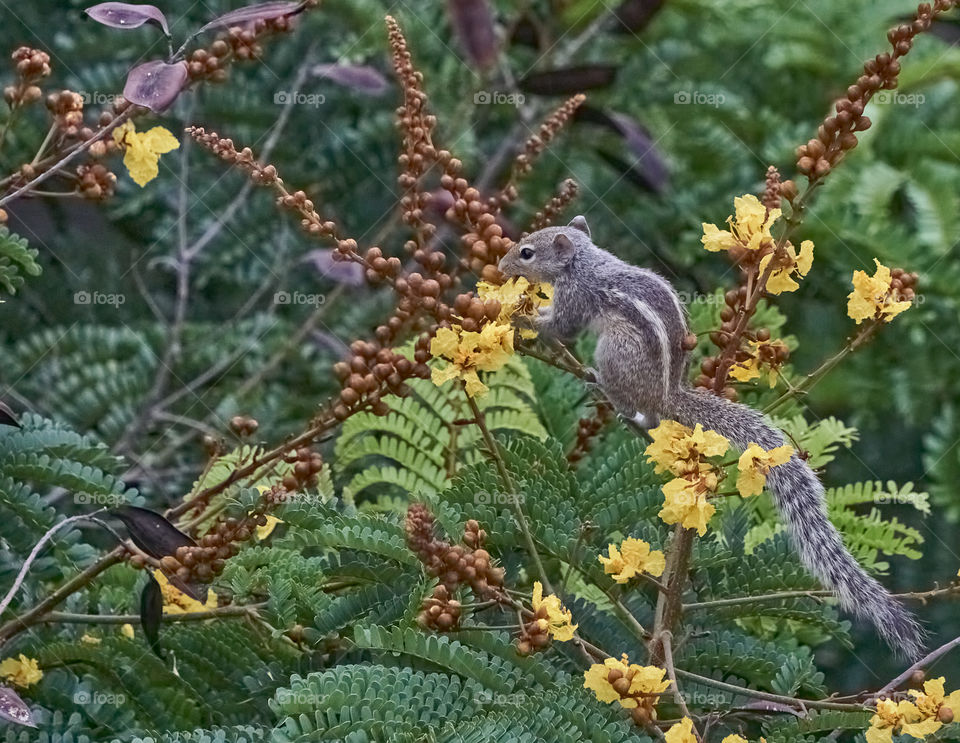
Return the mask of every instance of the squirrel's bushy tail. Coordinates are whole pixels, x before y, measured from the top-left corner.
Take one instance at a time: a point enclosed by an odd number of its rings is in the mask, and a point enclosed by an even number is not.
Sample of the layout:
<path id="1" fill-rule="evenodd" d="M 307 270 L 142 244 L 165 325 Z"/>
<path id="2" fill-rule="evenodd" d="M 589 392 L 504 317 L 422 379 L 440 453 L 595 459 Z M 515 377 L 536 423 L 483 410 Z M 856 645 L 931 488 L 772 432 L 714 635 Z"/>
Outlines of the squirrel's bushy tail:
<path id="1" fill-rule="evenodd" d="M 843 609 L 871 622 L 894 650 L 913 660 L 923 651 L 923 631 L 913 616 L 858 564 L 846 549 L 839 534 L 827 517 L 824 499 L 824 489 L 819 479 L 805 462 L 795 455 L 788 462 L 772 468 L 767 478 L 767 486 L 773 494 L 779 511 L 803 563 L 810 572 L 835 592 Z M 731 402 L 714 394 L 686 388 L 680 390 L 673 402 L 674 416 L 678 422 L 692 428 L 698 423 L 723 435 L 741 450 L 755 442 L 767 450 L 786 443 L 784 435 L 768 423 L 762 414 L 746 406 Z"/>

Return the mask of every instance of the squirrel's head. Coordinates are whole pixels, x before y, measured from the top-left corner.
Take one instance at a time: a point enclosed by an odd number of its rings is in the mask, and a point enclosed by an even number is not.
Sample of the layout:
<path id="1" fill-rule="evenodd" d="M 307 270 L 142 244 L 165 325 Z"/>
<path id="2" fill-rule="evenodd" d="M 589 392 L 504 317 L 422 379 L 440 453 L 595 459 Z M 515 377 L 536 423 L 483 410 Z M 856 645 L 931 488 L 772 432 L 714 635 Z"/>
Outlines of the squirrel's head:
<path id="1" fill-rule="evenodd" d="M 577 251 L 592 245 L 589 228 L 583 216 L 577 216 L 567 226 L 557 227 L 548 227 L 534 232 L 515 243 L 499 262 L 498 268 L 507 277 L 521 276 L 532 282 L 553 282 L 563 273 Z"/>

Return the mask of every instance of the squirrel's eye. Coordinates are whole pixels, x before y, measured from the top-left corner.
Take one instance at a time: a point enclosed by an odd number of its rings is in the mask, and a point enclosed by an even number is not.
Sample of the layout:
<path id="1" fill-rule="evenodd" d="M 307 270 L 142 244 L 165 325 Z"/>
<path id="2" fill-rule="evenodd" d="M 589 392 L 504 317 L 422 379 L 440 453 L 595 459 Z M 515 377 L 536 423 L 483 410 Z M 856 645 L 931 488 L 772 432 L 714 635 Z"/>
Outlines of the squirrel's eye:
<path id="1" fill-rule="evenodd" d="M 534 255 L 534 250 L 528 247 L 525 247 L 520 250 L 520 255 L 521 259 L 526 260 L 531 260 Z"/>

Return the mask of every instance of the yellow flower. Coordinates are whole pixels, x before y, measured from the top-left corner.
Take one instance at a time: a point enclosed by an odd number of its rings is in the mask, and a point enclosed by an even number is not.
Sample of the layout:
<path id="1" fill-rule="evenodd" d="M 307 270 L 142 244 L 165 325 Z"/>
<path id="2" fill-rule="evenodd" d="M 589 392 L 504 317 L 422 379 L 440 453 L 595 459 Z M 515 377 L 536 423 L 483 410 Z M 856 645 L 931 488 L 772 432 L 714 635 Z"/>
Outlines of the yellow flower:
<path id="1" fill-rule="evenodd" d="M 500 286 L 481 281 L 477 285 L 478 296 L 483 300 L 494 299 L 500 303 L 501 309 L 498 321 L 509 324 L 513 318 L 535 318 L 539 309 L 550 305 L 553 297 L 553 287 L 547 283 L 530 283 L 525 277 L 513 277 Z M 521 328 L 520 336 L 527 339 L 536 338 L 537 332 L 530 328 Z"/>
<path id="2" fill-rule="evenodd" d="M 738 362 L 731 367 L 729 373 L 731 377 L 741 382 L 746 382 L 761 376 L 765 367 L 767 372 L 769 385 L 771 388 L 775 386 L 778 374 L 778 369 L 786 355 L 787 347 L 782 340 L 772 340 L 762 341 L 752 340 L 748 342 L 751 348 L 749 358 Z"/>
<path id="3" fill-rule="evenodd" d="M 134 639 L 134 629 L 131 623 L 125 623 L 120 627 L 121 634 L 129 639 Z"/>
<path id="4" fill-rule="evenodd" d="M 739 735 L 734 734 L 726 736 L 722 739 L 721 743 L 749 743 L 746 739 Z"/>
<path id="5" fill-rule="evenodd" d="M 882 699 L 877 702 L 877 709 L 870 721 L 870 726 L 866 732 L 867 743 L 891 743 L 894 734 L 904 733 L 921 739 L 939 729 L 943 725 L 937 718 L 926 718 L 916 705 L 906 700 L 898 702 L 890 699 Z"/>
<path id="6" fill-rule="evenodd" d="M 715 473 L 708 471 L 695 479 L 677 478 L 665 484 L 662 488 L 665 497 L 664 504 L 658 515 L 667 524 L 679 523 L 685 528 L 695 528 L 700 536 L 706 534 L 707 524 L 716 511 L 715 507 L 706 500 L 706 493 L 716 490 L 717 480 Z"/>
<path id="7" fill-rule="evenodd" d="M 584 688 L 593 691 L 599 701 L 606 703 L 618 702 L 625 708 L 631 709 L 639 706 L 638 699 L 642 701 L 650 701 L 650 696 L 662 694 L 670 685 L 669 679 L 664 680 L 665 670 L 654 666 L 641 666 L 629 663 L 628 655 L 623 654 L 621 659 L 608 658 L 601 664 L 594 664 L 584 674 Z"/>
<path id="8" fill-rule="evenodd" d="M 704 430 L 699 423 L 693 430 L 673 420 L 663 420 L 658 426 L 649 432 L 653 440 L 644 452 L 649 461 L 655 462 L 655 470 L 658 474 L 668 470 L 676 475 L 683 475 L 699 468 L 699 460 L 706 456 L 718 456 L 724 454 L 730 446 L 728 440 L 718 433 L 710 430 Z"/>
<path id="9" fill-rule="evenodd" d="M 792 447 L 788 445 L 779 446 L 767 451 L 755 443 L 751 443 L 739 458 L 738 468 L 739 472 L 736 486 L 741 495 L 745 497 L 759 494 L 763 490 L 767 476 L 771 468 L 785 463 L 790 459 L 794 451 Z"/>
<path id="10" fill-rule="evenodd" d="M 807 275 L 812 265 L 813 259 L 813 242 L 807 239 L 801 243 L 799 256 L 792 244 L 788 242 L 784 247 L 785 254 L 783 258 L 778 260 L 768 279 L 765 289 L 767 293 L 777 295 L 782 293 L 795 291 L 800 286 L 791 275 L 802 277 Z M 759 267 L 761 276 L 776 254 L 772 252 L 762 258 Z"/>
<path id="11" fill-rule="evenodd" d="M 92 645 L 100 645 L 102 641 L 101 638 L 85 633 L 81 638 L 81 642 Z"/>
<path id="12" fill-rule="evenodd" d="M 28 657 L 21 653 L 17 659 L 7 657 L 0 665 L 0 676 L 20 687 L 28 687 L 40 681 L 44 674 L 39 668 L 38 661 Z"/>
<path id="13" fill-rule="evenodd" d="M 693 724 L 691 718 L 685 717 L 680 722 L 675 724 L 666 732 L 664 736 L 666 743 L 698 743 L 693 731 Z"/>
<path id="14" fill-rule="evenodd" d="M 208 589 L 207 600 L 202 603 L 185 594 L 175 587 L 160 570 L 154 570 L 153 575 L 160 585 L 164 601 L 163 614 L 182 614 L 208 610 L 216 608 L 218 604 L 217 595 L 212 589 Z"/>
<path id="15" fill-rule="evenodd" d="M 648 542 L 630 537 L 621 542 L 619 548 L 613 544 L 608 545 L 609 558 L 602 555 L 597 556 L 607 574 L 612 574 L 616 583 L 627 583 L 633 576 L 643 573 L 647 573 L 654 576 L 661 576 L 665 568 L 665 558 L 663 552 L 658 550 L 651 550 Z"/>
<path id="16" fill-rule="evenodd" d="M 781 215 L 781 209 L 773 209 L 768 214 L 765 206 L 754 195 L 748 194 L 735 199 L 735 217 L 728 217 L 729 230 L 720 230 L 714 224 L 702 223 L 703 234 L 700 240 L 707 251 L 716 252 L 738 247 L 753 251 L 773 246 L 773 239 L 770 231 L 772 226 Z"/>
<path id="17" fill-rule="evenodd" d="M 270 535 L 278 523 L 285 523 L 277 517 L 268 514 L 266 517 L 266 522 L 262 525 L 256 527 L 255 534 L 257 540 L 264 540 Z"/>
<path id="18" fill-rule="evenodd" d="M 179 140 L 166 128 L 158 126 L 141 133 L 137 133 L 134 123 L 127 121 L 113 130 L 113 139 L 125 152 L 123 161 L 134 181 L 141 187 L 159 175 L 158 163 L 161 155 L 179 148 Z"/>
<path id="19" fill-rule="evenodd" d="M 485 324 L 480 332 L 465 331 L 459 326 L 439 329 L 431 342 L 431 355 L 452 362 L 444 369 L 436 367 L 432 368 L 432 380 L 435 385 L 441 386 L 448 381 L 459 378 L 465 381 L 467 394 L 473 397 L 487 393 L 488 388 L 479 380 L 478 371 L 494 371 L 503 367 L 513 352 L 513 329 L 508 323 L 493 322 Z"/>
<path id="20" fill-rule="evenodd" d="M 854 272 L 852 282 L 855 290 L 848 295 L 847 315 L 859 325 L 863 320 L 875 318 L 887 322 L 910 307 L 911 301 L 899 301 L 892 288 L 892 279 L 890 269 L 875 259 L 876 271 L 873 277 L 868 276 L 866 272 L 859 270 Z"/>
<path id="21" fill-rule="evenodd" d="M 569 610 L 565 609 L 557 596 L 552 594 L 544 597 L 542 584 L 538 580 L 534 585 L 532 600 L 532 605 L 535 612 L 546 614 L 547 629 L 554 640 L 563 642 L 571 640 L 578 625 L 572 624 L 572 616 Z"/>

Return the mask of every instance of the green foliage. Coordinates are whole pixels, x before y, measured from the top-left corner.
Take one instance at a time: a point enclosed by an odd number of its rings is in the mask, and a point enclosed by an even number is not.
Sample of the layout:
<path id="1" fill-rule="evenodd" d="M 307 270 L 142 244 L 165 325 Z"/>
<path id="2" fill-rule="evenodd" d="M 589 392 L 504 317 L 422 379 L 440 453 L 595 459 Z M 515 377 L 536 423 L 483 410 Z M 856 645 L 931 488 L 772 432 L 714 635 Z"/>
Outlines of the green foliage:
<path id="1" fill-rule="evenodd" d="M 29 247 L 27 240 L 12 232 L 5 226 L 0 225 L 0 284 L 9 294 L 15 294 L 18 288 L 22 286 L 24 281 L 24 274 L 37 277 L 41 272 L 41 268 L 37 261 L 38 251 Z"/>

